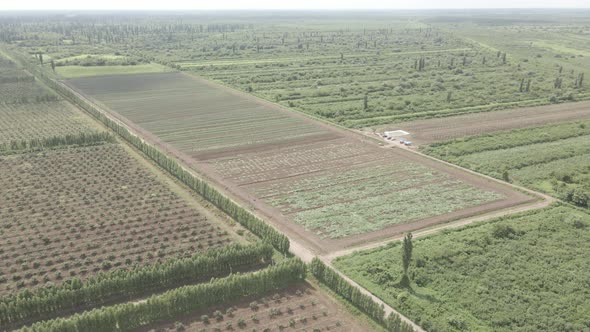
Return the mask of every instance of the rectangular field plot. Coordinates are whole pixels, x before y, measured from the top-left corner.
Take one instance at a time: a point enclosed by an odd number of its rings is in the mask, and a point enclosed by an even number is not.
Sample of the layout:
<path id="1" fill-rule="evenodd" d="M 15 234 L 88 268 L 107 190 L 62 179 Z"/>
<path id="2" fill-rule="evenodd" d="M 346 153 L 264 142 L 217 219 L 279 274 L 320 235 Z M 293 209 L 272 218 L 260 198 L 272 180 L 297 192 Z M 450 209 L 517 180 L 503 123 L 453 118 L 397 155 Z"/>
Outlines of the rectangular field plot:
<path id="1" fill-rule="evenodd" d="M 210 82 L 175 73 L 171 74 L 100 77 L 66 81 L 69 85 L 103 105 L 141 134 L 191 164 L 217 184 L 250 204 L 282 231 L 298 236 L 318 250 L 327 251 L 471 215 L 524 203 L 532 198 L 499 184 L 402 150 L 382 147 L 355 134 L 323 124 L 268 103 L 241 94 Z"/>
<path id="2" fill-rule="evenodd" d="M 186 199 L 169 183 L 159 177 L 121 146 L 117 144 L 104 144 L 98 146 L 66 149 L 0 157 L 0 261 L 0 296 L 11 294 L 22 288 L 33 288 L 51 282 L 56 284 L 73 277 L 85 278 L 103 271 L 153 263 L 171 257 L 185 257 L 201 251 L 226 245 L 236 239 L 201 206 Z"/>
<path id="3" fill-rule="evenodd" d="M 335 260 L 335 266 L 377 296 L 428 331 L 583 331 L 589 328 L 590 297 L 587 288 L 590 275 L 587 253 L 590 248 L 590 216 L 587 212 L 567 206 L 554 206 L 548 208 L 497 219 L 488 222 L 413 241 L 413 257 L 409 270 L 411 278 L 411 290 L 399 285 L 403 272 L 400 242 L 380 248 L 359 252 Z"/>
<path id="4" fill-rule="evenodd" d="M 179 326 L 183 326 L 185 331 L 197 332 L 206 331 L 240 330 L 249 331 L 278 331 L 285 330 L 308 331 L 369 331 L 370 327 L 354 319 L 343 307 L 308 283 L 301 283 L 289 288 L 268 294 L 262 297 L 252 298 L 224 306 L 220 306 L 192 314 L 176 321 L 141 329 L 138 331 L 151 331 L 155 330 L 168 332 L 177 331 Z"/>
<path id="5" fill-rule="evenodd" d="M 347 158 L 343 158 L 333 149 L 332 160 L 325 158 L 327 154 L 320 150 L 318 154 L 308 148 L 299 152 L 307 151 L 307 157 L 316 157 L 324 162 L 315 163 L 305 158 L 300 164 L 289 162 L 298 158 L 280 153 L 276 154 L 274 161 L 284 160 L 286 164 L 280 163 L 273 165 L 265 164 L 266 168 L 261 173 L 250 172 L 238 167 L 232 170 L 234 174 L 253 173 L 259 179 L 276 179 L 275 173 L 282 174 L 281 178 L 273 181 L 255 182 L 246 186 L 253 193 L 294 221 L 323 238 L 340 238 L 380 230 L 390 226 L 406 223 L 504 199 L 506 196 L 495 192 L 476 188 L 447 174 L 408 160 L 382 159 L 376 154 L 350 153 Z M 308 169 L 303 163 L 309 163 L 314 169 Z"/>
<path id="6" fill-rule="evenodd" d="M 127 75 L 74 79 L 68 80 L 68 84 L 84 93 L 94 97 L 111 109 L 119 113 L 166 142 L 172 144 L 186 154 L 198 156 L 202 154 L 220 152 L 231 153 L 234 149 L 253 148 L 270 144 L 287 143 L 297 140 L 329 134 L 324 130 L 307 122 L 276 111 L 272 108 L 210 85 L 202 81 L 181 73 Z"/>
<path id="7" fill-rule="evenodd" d="M 590 119 L 581 121 L 560 123 L 558 124 L 496 132 L 496 133 L 473 136 L 441 143 L 426 147 L 424 151 L 432 155 L 497 178 L 507 178 L 511 181 L 534 189 L 539 190 L 584 207 L 590 206 L 590 189 L 588 185 L 590 181 Z"/>
<path id="8" fill-rule="evenodd" d="M 57 136 L 74 135 L 78 134 L 98 131 L 99 127 L 86 116 L 67 102 L 59 101 L 50 102 L 17 104 L 0 104 L 0 144 L 9 143 L 12 141 L 17 141 L 37 139 L 45 139 Z"/>

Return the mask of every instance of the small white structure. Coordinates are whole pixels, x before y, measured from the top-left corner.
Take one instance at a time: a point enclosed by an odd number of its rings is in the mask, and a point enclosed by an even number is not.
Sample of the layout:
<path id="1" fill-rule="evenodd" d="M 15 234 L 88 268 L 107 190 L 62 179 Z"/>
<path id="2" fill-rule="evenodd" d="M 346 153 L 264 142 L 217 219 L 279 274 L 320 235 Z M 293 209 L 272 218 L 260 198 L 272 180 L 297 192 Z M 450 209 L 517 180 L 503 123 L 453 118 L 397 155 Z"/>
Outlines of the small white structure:
<path id="1" fill-rule="evenodd" d="M 409 134 L 408 132 L 401 130 L 396 130 L 394 131 L 386 131 L 382 134 L 386 138 L 398 138 Z"/>

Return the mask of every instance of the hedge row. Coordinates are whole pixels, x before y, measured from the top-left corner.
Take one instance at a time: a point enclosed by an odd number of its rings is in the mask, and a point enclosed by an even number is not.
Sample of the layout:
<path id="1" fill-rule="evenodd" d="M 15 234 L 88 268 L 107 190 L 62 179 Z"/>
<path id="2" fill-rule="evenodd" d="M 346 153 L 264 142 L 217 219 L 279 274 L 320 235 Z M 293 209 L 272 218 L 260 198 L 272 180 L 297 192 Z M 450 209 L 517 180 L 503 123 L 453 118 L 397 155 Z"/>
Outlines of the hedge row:
<path id="1" fill-rule="evenodd" d="M 195 311 L 230 302 L 249 296 L 261 295 L 270 291 L 285 288 L 293 284 L 305 280 L 306 266 L 300 259 L 293 258 L 279 264 L 259 271 L 246 274 L 235 274 L 223 279 L 218 279 L 208 283 L 181 287 L 163 294 L 150 297 L 146 302 L 136 304 L 132 303 L 121 304 L 89 311 L 66 318 L 61 318 L 37 323 L 29 327 L 24 327 L 19 331 L 28 332 L 71 332 L 89 331 L 98 332 L 128 331 L 159 322 L 168 321 Z"/>
<path id="2" fill-rule="evenodd" d="M 0 326 L 12 326 L 17 327 L 32 322 L 55 317 L 62 313 L 78 311 L 83 308 L 91 308 L 114 301 L 126 301 L 138 296 L 144 295 L 147 291 L 166 290 L 182 284 L 204 281 L 214 277 L 224 276 L 236 271 L 267 263 L 272 260 L 273 249 L 269 244 L 263 243 L 245 246 L 238 244 L 233 244 L 223 248 L 211 250 L 203 254 L 197 254 L 190 258 L 179 258 L 167 260 L 166 262 L 145 267 L 137 267 L 131 270 L 116 270 L 100 274 L 83 282 L 77 278 L 71 279 L 59 286 L 47 287 L 33 291 L 25 290 L 16 295 L 0 300 Z"/>

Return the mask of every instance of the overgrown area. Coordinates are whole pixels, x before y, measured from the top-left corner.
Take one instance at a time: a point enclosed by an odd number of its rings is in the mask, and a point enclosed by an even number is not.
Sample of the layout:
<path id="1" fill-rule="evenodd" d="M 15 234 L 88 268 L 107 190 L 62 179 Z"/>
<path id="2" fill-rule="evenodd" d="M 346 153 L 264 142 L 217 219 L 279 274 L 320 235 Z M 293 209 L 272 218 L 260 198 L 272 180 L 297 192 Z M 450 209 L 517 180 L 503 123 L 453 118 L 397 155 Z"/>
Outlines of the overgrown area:
<path id="1" fill-rule="evenodd" d="M 414 241 L 413 259 L 409 269 L 411 284 L 409 288 L 401 287 L 400 282 L 403 274 L 400 243 L 396 243 L 383 248 L 360 252 L 335 260 L 335 266 L 343 272 L 429 331 L 583 331 L 590 328 L 589 311 L 588 281 L 590 277 L 586 256 L 590 241 L 590 214 L 562 204 L 541 210 L 498 219 Z"/>

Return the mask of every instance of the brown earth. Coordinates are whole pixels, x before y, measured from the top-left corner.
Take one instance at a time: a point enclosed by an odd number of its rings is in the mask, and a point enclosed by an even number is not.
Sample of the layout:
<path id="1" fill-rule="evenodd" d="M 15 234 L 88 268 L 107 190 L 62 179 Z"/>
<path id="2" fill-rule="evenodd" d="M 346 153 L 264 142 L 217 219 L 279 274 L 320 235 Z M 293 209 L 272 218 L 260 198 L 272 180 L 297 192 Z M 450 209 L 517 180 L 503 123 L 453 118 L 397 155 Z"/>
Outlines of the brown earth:
<path id="1" fill-rule="evenodd" d="M 100 107 L 119 119 L 135 132 L 161 148 L 169 154 L 173 155 L 198 172 L 204 178 L 213 183 L 227 195 L 269 222 L 293 240 L 302 244 L 316 254 L 324 254 L 364 243 L 386 239 L 405 232 L 412 231 L 426 227 L 513 206 L 522 205 L 535 199 L 499 182 L 481 177 L 416 154 L 400 149 L 384 149 L 377 141 L 331 125 L 321 122 L 299 113 L 292 112 L 272 103 L 232 89 L 198 78 L 193 78 L 198 82 L 224 89 L 234 96 L 256 102 L 263 106 L 272 108 L 277 112 L 284 112 L 305 122 L 320 126 L 330 134 L 326 142 L 319 141 L 315 138 L 303 138 L 286 147 L 284 145 L 274 146 L 264 145 L 247 149 L 229 149 L 220 154 L 200 155 L 180 151 L 134 123 L 100 103 L 94 102 Z M 311 144 L 330 144 L 334 143 L 360 145 L 367 155 L 371 155 L 375 158 L 395 160 L 401 159 L 427 166 L 461 180 L 475 187 L 503 194 L 505 198 L 494 202 L 420 220 L 410 220 L 407 224 L 394 225 L 378 231 L 336 239 L 322 239 L 314 233 L 295 223 L 277 209 L 264 202 L 234 179 L 223 176 L 215 166 L 216 159 L 239 155 L 241 159 L 249 156 L 256 160 L 257 155 L 291 148 L 296 149 L 300 148 L 304 153 L 307 146 Z M 311 162 L 304 166 L 317 167 L 317 171 L 330 171 L 350 164 L 350 160 L 343 158 L 315 163 Z M 262 181 L 269 180 L 274 172 L 285 172 L 279 169 L 264 174 L 269 178 L 261 178 Z M 279 178 L 294 176 L 292 174 L 278 174 Z M 93 99 L 76 90 L 85 98 L 94 101 Z M 313 169 L 306 173 L 315 173 Z M 306 252 L 304 256 L 310 256 Z"/>
<path id="2" fill-rule="evenodd" d="M 390 130 L 403 130 L 411 134 L 404 137 L 419 145 L 444 141 L 465 136 L 519 128 L 537 126 L 552 123 L 590 118 L 590 100 L 572 103 L 558 104 L 490 112 L 466 114 L 457 116 L 404 122 L 392 125 L 380 126 L 375 130 L 380 132 Z"/>
<path id="3" fill-rule="evenodd" d="M 369 326 L 351 316 L 349 312 L 341 305 L 311 284 L 305 282 L 286 289 L 270 293 L 260 297 L 253 297 L 231 303 L 231 305 L 223 305 L 199 311 L 178 319 L 174 321 L 142 328 L 136 331 L 178 331 L 175 325 L 183 325 L 186 331 L 213 331 L 217 328 L 223 331 L 227 330 L 262 331 L 298 330 L 317 331 L 351 331 L 360 332 L 373 330 Z M 219 319 L 214 318 L 217 311 L 221 312 L 223 317 Z M 201 315 L 207 315 L 208 323 L 203 322 Z M 242 327 L 238 324 L 243 320 Z"/>

